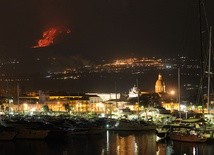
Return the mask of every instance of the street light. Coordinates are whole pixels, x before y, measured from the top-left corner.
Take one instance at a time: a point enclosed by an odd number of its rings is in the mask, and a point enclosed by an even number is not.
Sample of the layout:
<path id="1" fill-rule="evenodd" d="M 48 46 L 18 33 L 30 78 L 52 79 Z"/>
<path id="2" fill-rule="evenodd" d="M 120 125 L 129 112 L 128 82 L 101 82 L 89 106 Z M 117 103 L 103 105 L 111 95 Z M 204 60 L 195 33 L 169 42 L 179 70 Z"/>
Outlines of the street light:
<path id="1" fill-rule="evenodd" d="M 174 96 L 175 94 L 175 90 L 172 90 L 168 93 L 170 93 L 170 95 Z"/>

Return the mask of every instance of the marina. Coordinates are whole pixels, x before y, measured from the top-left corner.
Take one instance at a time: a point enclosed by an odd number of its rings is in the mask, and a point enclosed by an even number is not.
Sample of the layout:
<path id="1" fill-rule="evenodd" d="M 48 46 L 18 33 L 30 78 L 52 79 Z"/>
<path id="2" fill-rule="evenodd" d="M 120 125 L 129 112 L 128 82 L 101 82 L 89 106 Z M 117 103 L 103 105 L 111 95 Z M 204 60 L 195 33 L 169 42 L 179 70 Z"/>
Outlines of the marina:
<path id="1" fill-rule="evenodd" d="M 103 117 L 99 115 L 92 117 L 85 116 L 79 115 L 75 115 L 65 114 L 56 116 L 42 115 L 34 115 L 33 116 L 16 114 L 18 115 L 12 115 L 1 117 L 0 125 L 1 129 L 0 136 L 1 140 L 26 139 L 61 139 L 71 137 L 75 135 L 97 135 L 102 134 L 107 131 L 114 131 L 137 132 L 154 133 L 160 141 L 169 139 L 174 141 L 193 142 L 214 142 L 214 127 L 213 122 L 209 122 L 202 118 L 176 119 L 172 120 L 168 116 L 168 121 L 162 119 L 162 124 L 158 121 L 150 121 L 155 119 L 147 120 L 143 117 L 138 117 L 137 119 L 119 118 Z"/>

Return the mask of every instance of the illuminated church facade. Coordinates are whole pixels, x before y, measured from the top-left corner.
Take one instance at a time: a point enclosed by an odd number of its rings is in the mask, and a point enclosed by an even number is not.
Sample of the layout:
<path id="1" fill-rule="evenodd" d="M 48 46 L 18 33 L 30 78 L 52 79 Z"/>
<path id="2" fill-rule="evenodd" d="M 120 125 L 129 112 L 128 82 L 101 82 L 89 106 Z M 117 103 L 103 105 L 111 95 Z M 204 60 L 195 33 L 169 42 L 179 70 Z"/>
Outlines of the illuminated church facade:
<path id="1" fill-rule="evenodd" d="M 162 93 L 166 93 L 166 87 L 161 74 L 160 75 L 159 73 L 158 78 L 155 84 L 155 93 L 162 94 Z"/>

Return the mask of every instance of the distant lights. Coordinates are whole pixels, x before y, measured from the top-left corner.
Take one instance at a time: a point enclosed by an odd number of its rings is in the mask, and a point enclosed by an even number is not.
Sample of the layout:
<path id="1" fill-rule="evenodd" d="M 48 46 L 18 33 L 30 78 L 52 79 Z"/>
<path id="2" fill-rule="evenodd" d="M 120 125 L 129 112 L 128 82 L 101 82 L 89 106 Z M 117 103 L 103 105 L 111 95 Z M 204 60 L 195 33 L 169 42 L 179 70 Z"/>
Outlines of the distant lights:
<path id="1" fill-rule="evenodd" d="M 170 65 L 166 65 L 166 69 L 172 69 L 172 66 Z"/>

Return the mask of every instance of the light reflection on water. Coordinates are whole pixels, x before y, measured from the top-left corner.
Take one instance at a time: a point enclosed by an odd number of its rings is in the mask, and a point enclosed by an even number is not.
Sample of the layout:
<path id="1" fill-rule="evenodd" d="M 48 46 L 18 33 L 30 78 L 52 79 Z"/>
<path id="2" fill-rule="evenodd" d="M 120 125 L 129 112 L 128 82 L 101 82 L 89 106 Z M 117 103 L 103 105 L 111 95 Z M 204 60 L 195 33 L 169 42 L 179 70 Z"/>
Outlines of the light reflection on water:
<path id="1" fill-rule="evenodd" d="M 130 132 L 118 132 L 108 131 L 104 134 L 98 135 L 83 135 L 75 136 L 64 139 L 38 140 L 26 140 L 4 141 L 0 141 L 0 155 L 15 155 L 13 154 L 28 155 L 90 155 L 88 154 L 95 155 L 213 155 L 214 153 L 213 143 L 186 143 L 170 141 L 164 142 L 156 142 L 156 137 L 154 133 Z"/>
<path id="2" fill-rule="evenodd" d="M 146 154 L 150 155 L 155 154 L 156 149 L 156 140 L 155 142 L 156 137 L 155 134 L 151 133 L 143 134 L 140 132 L 131 132 L 133 133 L 127 132 L 110 132 L 109 141 L 109 148 L 106 150 L 111 150 L 107 153 L 111 155 L 113 154 L 118 155 L 129 155 Z"/>

